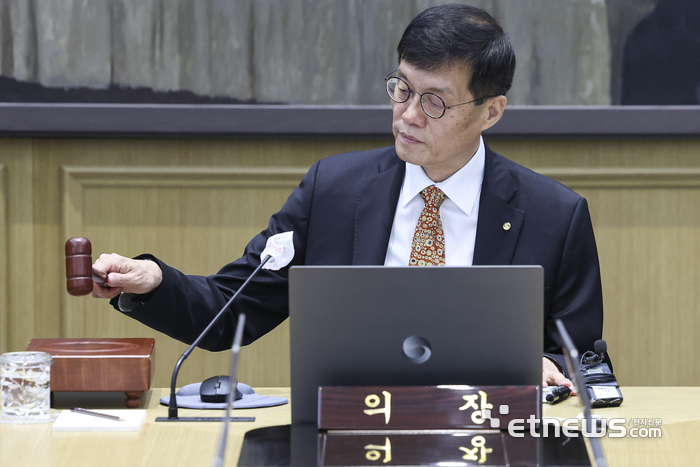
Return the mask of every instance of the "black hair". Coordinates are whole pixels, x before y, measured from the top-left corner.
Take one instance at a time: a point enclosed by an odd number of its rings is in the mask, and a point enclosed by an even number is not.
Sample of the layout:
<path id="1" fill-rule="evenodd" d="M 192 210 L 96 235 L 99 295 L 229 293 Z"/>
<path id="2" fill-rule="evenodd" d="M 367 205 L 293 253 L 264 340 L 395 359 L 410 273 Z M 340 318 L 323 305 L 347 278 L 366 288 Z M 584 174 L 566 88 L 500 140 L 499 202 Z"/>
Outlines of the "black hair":
<path id="1" fill-rule="evenodd" d="M 515 54 L 508 36 L 498 23 L 488 12 L 472 6 L 459 4 L 448 4 L 428 8 L 414 18 L 405 30 L 397 48 L 399 58 L 399 62 L 404 61 L 420 69 L 431 71 L 458 64 L 465 64 L 472 73 L 467 87 L 477 101 L 476 105 L 481 105 L 486 97 L 504 95 L 511 88 L 515 67 Z"/>

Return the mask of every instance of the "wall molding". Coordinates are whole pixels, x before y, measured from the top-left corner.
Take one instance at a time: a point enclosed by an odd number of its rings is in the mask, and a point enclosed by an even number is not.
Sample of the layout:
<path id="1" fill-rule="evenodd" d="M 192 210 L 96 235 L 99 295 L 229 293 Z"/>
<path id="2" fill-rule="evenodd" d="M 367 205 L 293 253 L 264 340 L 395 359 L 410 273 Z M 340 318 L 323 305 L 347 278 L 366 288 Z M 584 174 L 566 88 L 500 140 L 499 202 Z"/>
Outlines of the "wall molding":
<path id="1" fill-rule="evenodd" d="M 307 167 L 222 167 L 218 168 L 200 167 L 111 167 L 63 166 L 64 180 L 68 177 L 82 186 L 167 187 L 282 187 L 295 188 L 308 171 Z M 676 188 L 700 186 L 700 168 L 629 168 L 613 167 L 591 168 L 553 168 L 541 167 L 532 170 L 571 186 L 593 188 Z"/>
<path id="2" fill-rule="evenodd" d="M 700 168 L 622 168 L 611 167 L 607 168 L 592 168 L 552 169 L 548 168 L 532 169 L 539 173 L 545 175 L 558 181 L 573 189 L 585 188 L 604 189 L 610 189 L 637 188 L 642 189 L 657 188 L 664 189 L 687 188 L 700 188 Z"/>
<path id="3" fill-rule="evenodd" d="M 83 186 L 108 186 L 141 187 L 145 186 L 172 187 L 283 187 L 289 186 L 296 187 L 309 168 L 282 167 L 128 167 L 63 166 L 64 178 L 68 177 Z"/>

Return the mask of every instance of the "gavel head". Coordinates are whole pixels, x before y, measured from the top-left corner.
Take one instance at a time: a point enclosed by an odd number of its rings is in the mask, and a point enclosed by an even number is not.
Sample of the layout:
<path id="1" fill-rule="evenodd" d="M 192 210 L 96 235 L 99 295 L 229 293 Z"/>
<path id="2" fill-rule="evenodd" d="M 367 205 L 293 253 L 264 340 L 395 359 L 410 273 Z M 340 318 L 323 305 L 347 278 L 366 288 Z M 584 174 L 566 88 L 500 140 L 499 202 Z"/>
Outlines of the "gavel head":
<path id="1" fill-rule="evenodd" d="M 75 237 L 67 240 L 65 245 L 67 289 L 68 293 L 75 296 L 81 296 L 90 294 L 93 289 L 92 269 L 91 244 L 88 239 L 80 237 Z"/>

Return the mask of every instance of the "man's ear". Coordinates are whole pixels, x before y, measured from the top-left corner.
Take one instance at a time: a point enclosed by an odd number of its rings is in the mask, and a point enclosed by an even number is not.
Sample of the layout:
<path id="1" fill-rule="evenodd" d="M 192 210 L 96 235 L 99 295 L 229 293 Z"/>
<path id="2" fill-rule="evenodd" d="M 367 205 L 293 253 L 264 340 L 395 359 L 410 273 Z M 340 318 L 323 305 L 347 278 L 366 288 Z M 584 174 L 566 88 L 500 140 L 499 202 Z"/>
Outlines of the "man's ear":
<path id="1" fill-rule="evenodd" d="M 505 96 L 501 95 L 492 98 L 488 98 L 482 105 L 485 107 L 484 112 L 484 118 L 481 130 L 482 132 L 490 128 L 498 122 L 503 115 L 507 103 L 507 99 Z"/>

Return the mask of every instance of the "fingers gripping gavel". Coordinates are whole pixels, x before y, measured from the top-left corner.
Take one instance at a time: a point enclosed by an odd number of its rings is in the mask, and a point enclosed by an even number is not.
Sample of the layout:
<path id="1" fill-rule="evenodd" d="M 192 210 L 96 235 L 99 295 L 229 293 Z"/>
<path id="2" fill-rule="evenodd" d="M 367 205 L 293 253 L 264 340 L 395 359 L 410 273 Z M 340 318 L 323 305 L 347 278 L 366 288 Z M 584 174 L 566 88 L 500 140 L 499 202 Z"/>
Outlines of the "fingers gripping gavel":
<path id="1" fill-rule="evenodd" d="M 67 280 L 66 284 L 68 293 L 75 296 L 81 296 L 90 294 L 93 289 L 93 281 L 99 284 L 104 284 L 107 278 L 93 275 L 91 252 L 91 244 L 88 239 L 80 237 L 67 239 L 65 246 L 66 262 L 66 276 Z"/>

